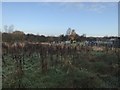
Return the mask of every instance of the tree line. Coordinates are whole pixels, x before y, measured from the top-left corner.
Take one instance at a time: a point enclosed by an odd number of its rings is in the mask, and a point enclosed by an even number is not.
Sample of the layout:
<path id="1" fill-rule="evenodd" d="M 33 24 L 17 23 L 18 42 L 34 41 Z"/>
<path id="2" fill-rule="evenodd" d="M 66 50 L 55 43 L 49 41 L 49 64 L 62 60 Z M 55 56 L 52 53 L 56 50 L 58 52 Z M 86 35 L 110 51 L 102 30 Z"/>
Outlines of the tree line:
<path id="1" fill-rule="evenodd" d="M 5 33 L 7 32 L 2 33 L 2 41 L 5 42 L 22 42 L 26 41 L 33 42 L 51 42 L 55 41 L 56 42 L 61 41 L 65 41 L 70 40 L 68 35 L 64 35 L 54 36 L 47 36 L 41 35 L 27 34 L 23 33 L 25 32 L 19 31 L 15 31 L 11 33 Z M 77 35 L 76 34 L 75 40 L 78 41 L 84 40 L 87 38 L 82 36 Z"/>
<path id="2" fill-rule="evenodd" d="M 27 34 L 23 33 L 25 32 L 19 31 L 15 31 L 11 33 L 9 33 L 3 32 L 2 35 L 2 41 L 5 42 L 11 43 L 14 42 L 26 42 L 24 41 L 33 42 L 56 42 L 67 41 L 71 41 L 71 39 L 69 35 L 64 35 L 64 34 L 57 36 L 47 36 L 41 35 Z M 80 42 L 87 40 L 89 41 L 104 40 L 102 39 L 106 40 L 104 39 L 118 38 L 116 37 L 111 37 L 113 36 L 109 37 L 88 37 L 81 35 L 81 36 L 77 34 L 76 34 L 74 38 L 75 41 Z"/>

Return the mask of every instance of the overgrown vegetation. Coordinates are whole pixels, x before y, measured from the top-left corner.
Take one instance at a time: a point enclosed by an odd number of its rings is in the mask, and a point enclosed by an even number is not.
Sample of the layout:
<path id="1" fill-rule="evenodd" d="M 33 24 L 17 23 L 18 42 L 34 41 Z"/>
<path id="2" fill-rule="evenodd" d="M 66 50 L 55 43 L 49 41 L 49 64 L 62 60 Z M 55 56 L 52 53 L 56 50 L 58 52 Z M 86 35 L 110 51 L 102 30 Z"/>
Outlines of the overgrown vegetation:
<path id="1" fill-rule="evenodd" d="M 34 44 L 34 47 L 30 46 L 30 47 L 27 46 L 23 48 L 17 48 L 15 51 L 15 48 L 9 49 L 7 53 L 7 50 L 4 50 L 2 57 L 3 61 L 3 88 L 117 88 L 119 87 L 118 76 L 119 64 L 118 66 L 120 52 L 119 49 L 112 50 L 106 51 L 94 51 L 90 49 L 87 52 L 88 47 L 81 48 L 81 46 L 78 51 L 74 46 L 70 46 L 69 48 L 60 46 L 47 46 L 43 45 L 35 46 Z"/>

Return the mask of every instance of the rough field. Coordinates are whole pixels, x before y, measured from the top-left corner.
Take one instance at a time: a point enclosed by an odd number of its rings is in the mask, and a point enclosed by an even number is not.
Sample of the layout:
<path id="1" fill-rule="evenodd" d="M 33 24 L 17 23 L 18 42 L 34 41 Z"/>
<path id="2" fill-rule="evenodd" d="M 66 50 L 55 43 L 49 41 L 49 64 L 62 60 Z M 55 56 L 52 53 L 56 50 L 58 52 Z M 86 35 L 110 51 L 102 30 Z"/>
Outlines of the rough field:
<path id="1" fill-rule="evenodd" d="M 119 67 L 119 63 L 120 57 L 119 58 L 120 53 L 119 49 L 112 49 L 114 50 L 108 49 L 101 50 L 97 49 L 96 51 L 96 47 L 93 49 L 89 47 L 80 47 L 68 46 L 70 47 L 64 46 L 53 46 L 37 45 L 31 46 L 33 45 L 27 45 L 27 46 L 23 48 L 17 47 L 7 48 L 3 48 L 3 53 L 2 57 L 3 61 L 2 65 L 3 69 L 3 88 L 115 88 L 119 87 L 118 76 Z"/>

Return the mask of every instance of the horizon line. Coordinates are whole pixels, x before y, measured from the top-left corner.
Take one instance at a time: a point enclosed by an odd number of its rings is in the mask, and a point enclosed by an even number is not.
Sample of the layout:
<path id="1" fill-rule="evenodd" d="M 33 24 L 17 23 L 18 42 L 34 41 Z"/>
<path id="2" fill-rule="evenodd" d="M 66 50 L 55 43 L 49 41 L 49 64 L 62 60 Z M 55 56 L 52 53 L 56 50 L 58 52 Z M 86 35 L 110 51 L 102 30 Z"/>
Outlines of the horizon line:
<path id="1" fill-rule="evenodd" d="M 66 36 L 66 34 L 53 35 L 48 35 L 42 34 L 32 33 L 21 31 L 22 32 L 26 35 L 29 34 L 41 36 L 50 37 L 60 37 L 58 36 L 62 35 Z M 93 35 L 87 35 L 87 33 L 85 37 L 119 37 L 119 35 L 101 35 L 95 36 L 96 35 L 91 36 Z M 4 31 L 3 31 L 0 33 L 9 33 Z M 79 34 L 76 35 L 82 36 L 84 34 L 79 35 Z M 12 34 L 14 32 L 13 30 Z M 16 31 L 18 31 L 17 29 Z"/>

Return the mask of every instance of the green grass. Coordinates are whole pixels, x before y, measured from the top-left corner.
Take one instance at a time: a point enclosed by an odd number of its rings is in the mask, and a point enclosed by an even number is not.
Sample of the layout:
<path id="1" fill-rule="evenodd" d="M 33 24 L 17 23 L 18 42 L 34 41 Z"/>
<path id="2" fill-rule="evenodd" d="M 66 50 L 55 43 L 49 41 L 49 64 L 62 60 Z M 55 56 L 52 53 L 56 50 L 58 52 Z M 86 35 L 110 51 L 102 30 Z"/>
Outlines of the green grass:
<path id="1" fill-rule="evenodd" d="M 54 56 L 53 54 L 52 61 L 49 54 L 45 59 L 47 60 L 48 64 L 48 70 L 44 73 L 42 73 L 41 64 L 41 60 L 40 56 L 36 53 L 34 53 L 29 57 L 24 56 L 25 62 L 26 63 L 22 66 L 24 74 L 19 78 L 16 74 L 16 66 L 15 59 L 14 61 L 11 57 L 11 55 L 8 55 L 4 56 L 5 64 L 3 64 L 3 88 L 7 88 L 5 87 L 12 88 L 18 88 L 20 83 L 21 86 L 20 87 L 29 88 L 72 88 L 109 88 L 118 87 L 118 78 L 117 74 L 118 70 L 118 60 L 117 56 L 113 53 L 112 55 L 108 53 L 102 52 L 93 52 L 93 51 L 89 53 L 82 53 L 82 52 L 76 55 L 65 55 L 61 57 L 59 55 L 58 59 L 55 54 Z M 70 61 L 72 63 L 65 63 L 66 61 Z M 52 65 L 53 63 L 53 67 Z"/>

